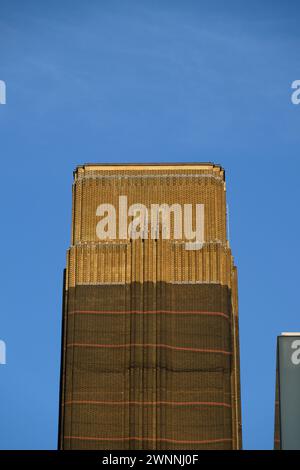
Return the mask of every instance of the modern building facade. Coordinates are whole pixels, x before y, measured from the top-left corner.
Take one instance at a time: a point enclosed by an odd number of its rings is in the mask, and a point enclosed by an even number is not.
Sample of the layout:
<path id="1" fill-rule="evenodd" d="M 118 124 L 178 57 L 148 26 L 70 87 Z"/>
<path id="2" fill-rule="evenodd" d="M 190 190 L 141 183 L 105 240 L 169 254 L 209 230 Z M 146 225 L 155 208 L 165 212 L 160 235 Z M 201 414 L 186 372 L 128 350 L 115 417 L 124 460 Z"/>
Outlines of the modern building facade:
<path id="1" fill-rule="evenodd" d="M 227 237 L 226 216 L 226 192 L 224 171 L 218 164 L 102 165 L 91 164 L 78 167 L 74 172 L 72 238 L 67 257 L 64 291 L 59 448 L 66 449 L 240 449 L 241 445 L 237 275 Z"/>
<path id="2" fill-rule="evenodd" d="M 300 357 L 300 333 L 282 333 L 277 339 L 276 384 L 275 413 L 275 422 L 274 445 L 274 450 L 300 450 Z"/>

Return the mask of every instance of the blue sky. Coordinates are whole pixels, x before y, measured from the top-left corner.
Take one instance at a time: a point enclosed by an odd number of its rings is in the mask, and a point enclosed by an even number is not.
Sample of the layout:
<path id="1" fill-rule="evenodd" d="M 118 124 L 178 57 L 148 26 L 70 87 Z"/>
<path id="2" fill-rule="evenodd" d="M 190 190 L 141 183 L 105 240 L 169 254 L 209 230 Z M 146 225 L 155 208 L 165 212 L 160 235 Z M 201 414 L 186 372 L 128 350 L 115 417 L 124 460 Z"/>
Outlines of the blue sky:
<path id="1" fill-rule="evenodd" d="M 65 263 L 65 253 L 70 241 L 72 171 L 76 165 L 86 162 L 211 161 L 222 164 L 226 170 L 230 219 L 231 244 L 239 271 L 239 287 L 244 449 L 267 449 L 273 446 L 275 359 L 276 335 L 282 331 L 300 331 L 299 265 L 300 133 L 300 107 L 291 103 L 291 83 L 300 77 L 300 5 L 298 1 L 253 0 L 249 1 L 106 0 L 85 2 L 61 0 L 53 2 L 0 0 L 0 77 L 7 85 L 7 105 L 0 105 L 1 211 L 1 291 L 0 338 L 7 343 L 7 365 L 0 367 L 0 448 L 5 449 L 43 449 L 56 447 L 57 436 L 62 274 Z"/>

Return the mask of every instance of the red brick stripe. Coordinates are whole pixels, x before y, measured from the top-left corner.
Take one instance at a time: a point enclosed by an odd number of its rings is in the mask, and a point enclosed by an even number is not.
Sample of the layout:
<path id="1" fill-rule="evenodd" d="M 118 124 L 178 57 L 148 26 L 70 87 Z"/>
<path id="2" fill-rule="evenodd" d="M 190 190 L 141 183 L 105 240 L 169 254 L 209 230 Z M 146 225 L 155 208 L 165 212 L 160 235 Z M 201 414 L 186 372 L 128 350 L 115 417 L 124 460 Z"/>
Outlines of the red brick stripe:
<path id="1" fill-rule="evenodd" d="M 111 401 L 89 400 L 71 400 L 65 402 L 64 405 L 79 404 L 88 404 L 111 405 L 132 405 L 149 406 L 147 405 L 154 406 L 159 405 L 182 406 L 189 406 L 193 405 L 206 406 L 216 406 L 232 408 L 230 404 L 223 402 L 203 402 L 191 401 L 187 402 L 165 401 L 144 402 L 138 401 Z"/>
<path id="2" fill-rule="evenodd" d="M 180 444 L 206 444 L 213 443 L 228 442 L 232 442 L 231 438 L 210 439 L 206 440 L 181 440 L 165 438 L 159 438 L 137 437 L 98 437 L 94 437 L 72 436 L 64 436 L 64 439 L 86 440 L 95 441 L 131 441 L 129 440 L 142 441 L 165 442 Z"/>
<path id="3" fill-rule="evenodd" d="M 138 343 L 116 344 L 101 344 L 79 343 L 69 343 L 66 347 L 80 347 L 103 348 L 118 348 L 116 349 L 131 347 L 148 347 L 168 349 L 174 350 L 185 351 L 195 352 L 208 353 L 213 353 L 227 355 L 231 355 L 231 352 L 223 350 L 213 349 L 205 349 L 186 347 L 175 346 L 164 344 L 158 344 Z"/>
<path id="4" fill-rule="evenodd" d="M 70 315 L 78 314 L 103 315 L 121 315 L 138 314 L 142 315 L 143 314 L 160 314 L 179 315 L 183 314 L 184 315 L 197 315 L 216 316 L 220 316 L 229 319 L 229 315 L 222 312 L 217 312 L 190 310 L 179 311 L 163 310 L 135 310 L 119 311 L 83 310 L 74 310 L 67 313 Z"/>

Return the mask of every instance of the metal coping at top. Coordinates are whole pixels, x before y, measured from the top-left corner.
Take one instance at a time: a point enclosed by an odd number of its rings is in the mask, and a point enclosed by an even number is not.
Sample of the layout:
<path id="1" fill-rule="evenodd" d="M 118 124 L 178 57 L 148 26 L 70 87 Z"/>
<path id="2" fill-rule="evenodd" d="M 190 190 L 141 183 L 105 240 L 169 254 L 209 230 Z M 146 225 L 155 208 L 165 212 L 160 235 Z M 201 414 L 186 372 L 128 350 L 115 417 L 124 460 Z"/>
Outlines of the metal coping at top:
<path id="1" fill-rule="evenodd" d="M 223 180 L 225 181 L 225 170 L 220 164 L 216 164 L 211 162 L 164 162 L 138 163 L 133 162 L 129 163 L 88 163 L 77 165 L 73 173 L 74 180 L 76 175 L 80 170 L 84 170 L 89 169 L 92 171 L 101 169 L 102 166 L 104 170 L 110 170 L 114 171 L 118 170 L 122 171 L 131 170 L 140 170 L 145 171 L 168 169 L 168 170 L 175 169 L 173 170 L 184 169 L 188 169 L 193 170 L 193 169 L 218 171 L 222 173 Z"/>
<path id="2" fill-rule="evenodd" d="M 280 336 L 292 336 L 290 337 L 295 336 L 300 336 L 300 332 L 282 332 Z"/>

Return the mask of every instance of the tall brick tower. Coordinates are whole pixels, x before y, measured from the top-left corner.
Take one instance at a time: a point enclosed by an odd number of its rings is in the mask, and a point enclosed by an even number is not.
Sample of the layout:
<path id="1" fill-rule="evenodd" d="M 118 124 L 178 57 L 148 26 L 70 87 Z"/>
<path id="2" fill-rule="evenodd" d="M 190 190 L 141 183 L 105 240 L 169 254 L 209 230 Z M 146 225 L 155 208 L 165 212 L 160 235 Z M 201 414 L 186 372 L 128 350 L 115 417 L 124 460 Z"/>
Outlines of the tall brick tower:
<path id="1" fill-rule="evenodd" d="M 208 163 L 195 164 L 103 165 L 88 164 L 79 167 L 74 171 L 72 234 L 71 246 L 68 251 L 64 290 L 59 447 L 66 449 L 241 449 L 237 274 L 226 234 L 226 193 L 224 171 L 220 166 Z M 201 243 L 191 243 L 185 224 L 190 215 L 193 228 L 197 223 L 196 205 L 202 209 Z M 139 206 L 143 215 L 138 224 L 133 222 Z M 152 208 L 157 210 L 158 218 L 152 217 Z"/>

